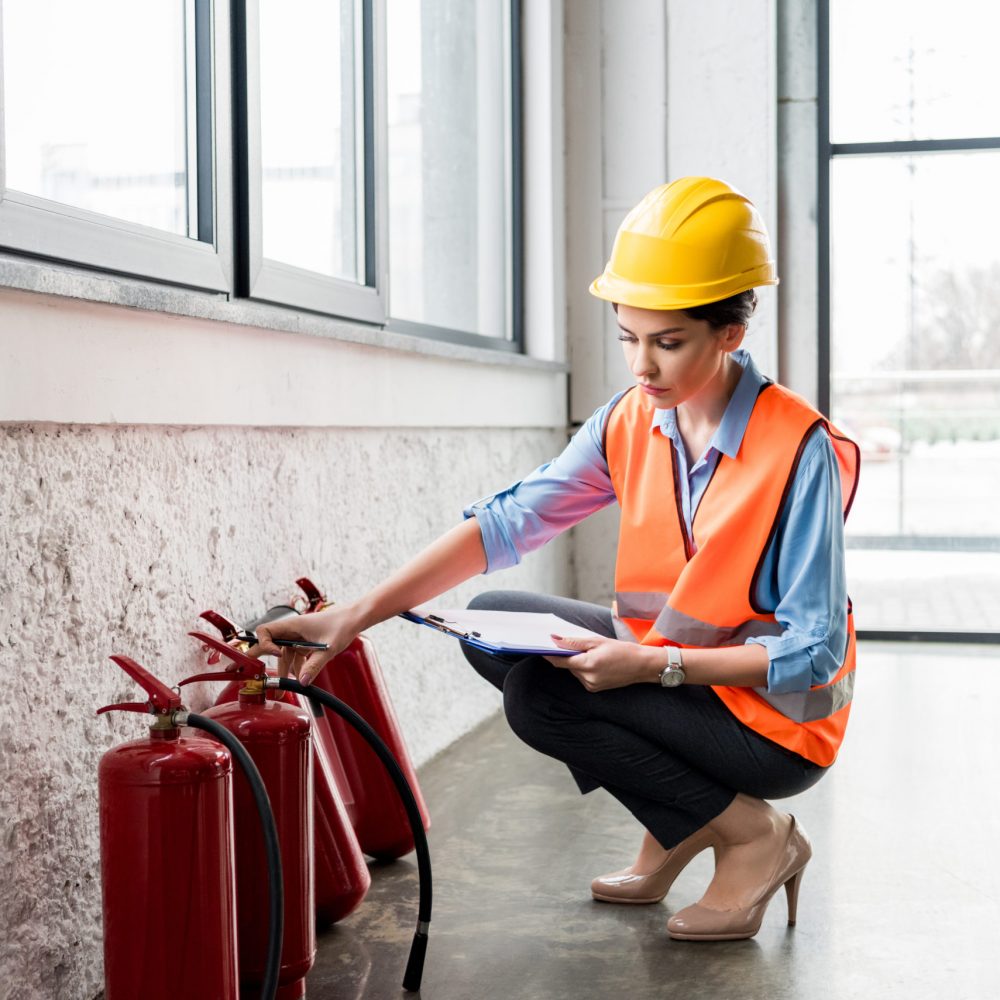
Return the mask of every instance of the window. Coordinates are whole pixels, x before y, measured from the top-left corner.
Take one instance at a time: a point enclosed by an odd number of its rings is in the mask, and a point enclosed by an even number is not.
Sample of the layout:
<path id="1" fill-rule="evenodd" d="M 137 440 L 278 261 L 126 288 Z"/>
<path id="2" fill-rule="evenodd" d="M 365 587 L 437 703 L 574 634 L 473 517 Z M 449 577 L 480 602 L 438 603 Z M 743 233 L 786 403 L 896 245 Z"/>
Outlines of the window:
<path id="1" fill-rule="evenodd" d="M 236 124 L 244 137 L 240 210 L 246 234 L 246 254 L 242 256 L 241 291 L 250 297 L 375 323 L 385 322 L 384 276 L 377 264 L 376 213 L 381 214 L 382 204 L 376 205 L 374 173 L 374 58 L 371 3 L 351 0 L 249 0 L 244 21 L 237 19 L 238 60 L 236 90 L 246 94 L 245 119 Z"/>
<path id="2" fill-rule="evenodd" d="M 29 0 L 4 0 L 2 9 L 3 157 L 0 174 L 0 246 L 97 268 L 220 291 L 230 287 L 231 251 L 225 232 L 219 232 L 217 207 L 228 205 L 228 144 L 214 114 L 229 90 L 217 87 L 212 60 L 213 39 L 222 50 L 229 33 L 221 13 L 214 15 L 208 0 L 137 5 L 126 0 L 104 0 L 98 5 L 55 0 L 40 5 Z"/>
<path id="3" fill-rule="evenodd" d="M 512 339 L 510 291 L 511 203 L 511 73 L 509 10 L 506 4 L 477 0 L 387 0 L 389 222 L 390 312 L 397 321 L 468 331 L 494 338 Z"/>
<path id="4" fill-rule="evenodd" d="M 822 6 L 828 37 L 828 132 L 820 136 L 821 250 L 828 253 L 828 267 L 821 277 L 830 300 L 819 319 L 830 360 L 822 375 L 833 417 L 860 440 L 864 464 L 858 497 L 848 525 L 848 564 L 861 624 L 875 634 L 961 638 L 1000 636 L 1000 367 L 994 330 L 1000 313 L 1000 256 L 995 235 L 1000 227 L 1000 207 L 992 193 L 1000 163 L 1000 98 L 991 80 L 992 41 L 1000 28 L 1000 12 L 969 0 L 942 6 L 888 2 L 874 6 L 851 0 Z"/>
<path id="5" fill-rule="evenodd" d="M 0 168 L 0 248 L 121 274 L 237 296 L 422 335 L 508 350 L 520 350 L 520 0 L 251 0 L 231 6 L 219 0 L 107 0 L 83 5 L 67 0 L 2 0 L 2 97 L 4 158 Z"/>

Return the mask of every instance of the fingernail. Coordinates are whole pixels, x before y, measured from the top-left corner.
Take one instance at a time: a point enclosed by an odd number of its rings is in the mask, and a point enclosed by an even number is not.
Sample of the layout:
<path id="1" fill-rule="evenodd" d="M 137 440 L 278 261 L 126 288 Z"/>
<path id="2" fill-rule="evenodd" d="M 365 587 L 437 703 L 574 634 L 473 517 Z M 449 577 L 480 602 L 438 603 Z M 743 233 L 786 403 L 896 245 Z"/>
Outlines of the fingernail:
<path id="1" fill-rule="evenodd" d="M 550 633 L 551 638 L 558 639 L 556 640 L 561 640 L 564 638 L 560 635 L 554 634 L 555 633 Z"/>

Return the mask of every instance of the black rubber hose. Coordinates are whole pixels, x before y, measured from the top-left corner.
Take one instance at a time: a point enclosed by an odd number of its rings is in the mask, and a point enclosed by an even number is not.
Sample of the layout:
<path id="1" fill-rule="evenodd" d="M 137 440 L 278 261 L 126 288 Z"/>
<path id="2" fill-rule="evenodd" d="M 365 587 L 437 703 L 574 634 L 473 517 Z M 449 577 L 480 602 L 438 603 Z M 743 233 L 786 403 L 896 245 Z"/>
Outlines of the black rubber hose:
<path id="1" fill-rule="evenodd" d="M 234 734 L 215 720 L 189 712 L 184 724 L 205 731 L 225 746 L 242 769 L 248 781 L 260 817 L 267 860 L 269 897 L 269 934 L 261 996 L 262 1000 L 274 1000 L 278 988 L 283 938 L 283 879 L 277 830 L 268 795 L 260 774 L 250 755 Z"/>
<path id="2" fill-rule="evenodd" d="M 418 864 L 419 888 L 418 923 L 411 947 L 402 985 L 404 990 L 416 992 L 420 989 L 428 938 L 432 898 L 432 881 L 429 849 L 418 805 L 406 777 L 392 753 L 372 727 L 352 708 L 336 697 L 317 687 L 304 685 L 292 678 L 269 679 L 266 686 L 272 686 L 301 695 L 321 704 L 350 723 L 369 744 L 384 764 L 396 786 L 405 807 L 414 838 Z"/>

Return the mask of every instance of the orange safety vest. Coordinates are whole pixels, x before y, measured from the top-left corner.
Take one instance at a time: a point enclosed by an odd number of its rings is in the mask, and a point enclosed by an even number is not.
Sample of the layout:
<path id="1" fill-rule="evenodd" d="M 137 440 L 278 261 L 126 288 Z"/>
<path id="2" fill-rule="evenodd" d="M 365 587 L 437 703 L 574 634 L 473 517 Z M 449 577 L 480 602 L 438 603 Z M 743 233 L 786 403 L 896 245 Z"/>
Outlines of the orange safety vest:
<path id="1" fill-rule="evenodd" d="M 622 512 L 616 568 L 615 630 L 620 638 L 648 645 L 711 648 L 743 644 L 750 637 L 782 634 L 783 630 L 773 613 L 756 605 L 758 575 L 790 490 L 805 443 L 817 425 L 825 427 L 839 462 L 845 519 L 857 489 L 860 450 L 802 398 L 776 383 L 766 383 L 758 395 L 736 458 L 722 455 L 692 519 L 693 543 L 685 531 L 674 446 L 668 436 L 651 430 L 651 411 L 635 388 L 625 393 L 611 413 L 606 426 L 605 445 L 611 479 Z M 799 692 L 775 694 L 763 687 L 711 686 L 736 717 L 759 734 L 824 767 L 833 762 L 843 737 L 853 695 L 856 643 L 852 609 L 848 599 L 846 651 L 842 665 L 830 683 Z"/>

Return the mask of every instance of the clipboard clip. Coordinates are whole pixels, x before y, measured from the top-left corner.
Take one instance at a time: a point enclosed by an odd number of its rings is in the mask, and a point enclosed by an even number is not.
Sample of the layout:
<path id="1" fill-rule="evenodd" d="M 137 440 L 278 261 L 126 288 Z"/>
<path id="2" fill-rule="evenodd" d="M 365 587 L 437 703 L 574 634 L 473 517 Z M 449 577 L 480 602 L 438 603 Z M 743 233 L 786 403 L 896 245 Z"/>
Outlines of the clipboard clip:
<path id="1" fill-rule="evenodd" d="M 434 627 L 441 631 L 452 635 L 460 639 L 469 639 L 473 638 L 477 639 L 481 637 L 481 633 L 473 631 L 471 632 L 465 632 L 448 624 L 445 620 L 438 616 L 432 615 L 427 615 L 425 621 L 433 623 Z"/>

